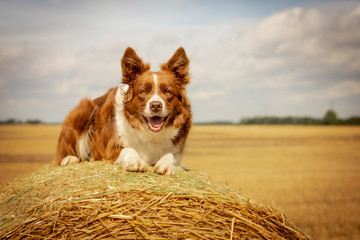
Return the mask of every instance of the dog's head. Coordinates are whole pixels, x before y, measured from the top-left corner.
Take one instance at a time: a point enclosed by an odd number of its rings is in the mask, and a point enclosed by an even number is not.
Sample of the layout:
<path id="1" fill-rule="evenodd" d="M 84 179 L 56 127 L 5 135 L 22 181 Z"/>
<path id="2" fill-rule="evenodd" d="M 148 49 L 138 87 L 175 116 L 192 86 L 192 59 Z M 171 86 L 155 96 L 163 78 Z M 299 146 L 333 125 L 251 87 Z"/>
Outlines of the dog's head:
<path id="1" fill-rule="evenodd" d="M 128 47 L 125 52 L 121 62 L 123 78 L 122 83 L 127 84 L 129 87 L 125 94 L 123 102 L 124 106 L 124 114 L 127 119 L 134 128 L 141 130 L 146 127 L 150 132 L 155 133 L 161 132 L 164 127 L 171 127 L 180 128 L 191 116 L 190 103 L 186 95 L 186 91 L 185 86 L 190 82 L 189 69 L 189 62 L 185 50 L 181 47 L 177 50 L 167 63 L 160 65 L 161 71 L 157 72 L 150 72 L 150 64 L 145 64 L 132 48 Z"/>

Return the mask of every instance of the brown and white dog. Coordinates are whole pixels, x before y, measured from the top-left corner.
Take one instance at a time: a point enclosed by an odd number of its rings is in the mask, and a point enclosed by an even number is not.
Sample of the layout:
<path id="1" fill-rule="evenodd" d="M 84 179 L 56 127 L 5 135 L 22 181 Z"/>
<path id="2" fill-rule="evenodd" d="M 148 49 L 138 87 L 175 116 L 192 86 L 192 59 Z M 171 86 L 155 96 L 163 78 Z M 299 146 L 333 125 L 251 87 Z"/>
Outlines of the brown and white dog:
<path id="1" fill-rule="evenodd" d="M 143 62 L 132 48 L 128 46 L 121 61 L 123 79 L 119 87 L 109 89 L 106 94 L 93 100 L 85 98 L 68 114 L 63 123 L 57 146 L 56 163 L 62 166 L 89 160 L 107 160 L 115 164 L 119 164 L 128 171 L 146 171 L 148 165 L 154 166 L 154 171 L 159 174 L 170 175 L 175 174 L 176 168 L 180 162 L 185 142 L 191 126 L 191 110 L 190 103 L 186 95 L 186 85 L 190 82 L 189 69 L 189 61 L 184 50 L 181 46 L 174 54 L 168 62 L 161 65 L 161 72 L 150 72 L 150 65 Z"/>

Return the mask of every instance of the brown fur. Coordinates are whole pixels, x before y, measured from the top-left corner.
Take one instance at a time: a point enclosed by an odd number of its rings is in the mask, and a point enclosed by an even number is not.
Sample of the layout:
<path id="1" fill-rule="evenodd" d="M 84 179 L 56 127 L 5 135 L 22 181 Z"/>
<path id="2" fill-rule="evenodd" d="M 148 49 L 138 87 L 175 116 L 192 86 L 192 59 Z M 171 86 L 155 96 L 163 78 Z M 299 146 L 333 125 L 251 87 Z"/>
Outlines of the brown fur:
<path id="1" fill-rule="evenodd" d="M 90 120 L 95 107 L 94 103 L 90 100 L 85 98 L 85 99 L 81 100 L 79 104 L 68 114 L 64 121 L 62 125 L 62 129 L 59 137 L 55 162 L 58 164 L 60 164 L 63 158 L 69 155 L 77 156 L 78 149 L 77 148 L 77 143 L 79 139 L 84 133 L 90 129 L 91 125 Z"/>
<path id="2" fill-rule="evenodd" d="M 90 134 L 91 142 L 91 147 L 94 160 L 100 160 L 104 159 L 113 162 L 116 160 L 122 148 L 120 143 L 120 139 L 116 138 L 113 136 L 116 131 L 115 127 L 114 116 L 115 110 L 114 112 L 115 95 L 117 88 L 111 88 L 107 93 L 100 97 L 95 99 L 92 101 L 88 99 L 84 99 L 67 116 L 62 125 L 62 130 L 58 141 L 58 145 L 56 157 L 56 163 L 59 165 L 64 157 L 71 155 L 80 157 L 77 148 L 77 144 L 81 136 L 85 134 Z M 81 159 L 81 161 L 87 160 L 89 159 Z"/>

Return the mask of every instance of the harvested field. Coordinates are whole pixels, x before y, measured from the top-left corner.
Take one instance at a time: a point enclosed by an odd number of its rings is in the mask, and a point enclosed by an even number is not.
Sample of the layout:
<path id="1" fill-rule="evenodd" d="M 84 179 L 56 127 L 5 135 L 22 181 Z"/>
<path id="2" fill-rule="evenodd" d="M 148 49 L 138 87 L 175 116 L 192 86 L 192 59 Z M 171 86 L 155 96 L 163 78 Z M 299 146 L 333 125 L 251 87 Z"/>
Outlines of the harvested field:
<path id="1" fill-rule="evenodd" d="M 60 131 L 60 125 L 6 125 L 0 127 L 0 183 L 4 183 L 13 179 L 16 177 L 28 174 L 52 161 L 54 157 L 58 135 Z"/>
<path id="2" fill-rule="evenodd" d="M 191 132 L 182 163 L 192 169 L 197 169 L 202 171 L 219 181 L 225 183 L 256 200 L 280 209 L 295 225 L 315 239 L 359 239 L 360 232 L 360 161 L 360 127 L 310 126 L 194 126 Z M 0 126 L 0 182 L 4 185 L 9 179 L 31 173 L 34 169 L 43 167 L 53 158 L 60 126 L 56 125 L 41 125 L 37 126 Z"/>

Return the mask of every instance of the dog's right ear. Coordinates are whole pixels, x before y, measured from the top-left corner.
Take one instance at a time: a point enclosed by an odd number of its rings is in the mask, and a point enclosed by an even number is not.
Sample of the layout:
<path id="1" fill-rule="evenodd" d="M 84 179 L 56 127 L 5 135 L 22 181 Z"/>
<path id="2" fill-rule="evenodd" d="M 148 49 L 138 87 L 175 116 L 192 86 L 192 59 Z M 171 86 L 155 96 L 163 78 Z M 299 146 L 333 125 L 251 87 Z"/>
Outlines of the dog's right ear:
<path id="1" fill-rule="evenodd" d="M 121 61 L 122 73 L 123 76 L 122 83 L 129 84 L 134 80 L 142 73 L 151 69 L 149 64 L 144 64 L 141 58 L 139 58 L 133 48 L 129 47 L 125 50 L 123 57 Z"/>

